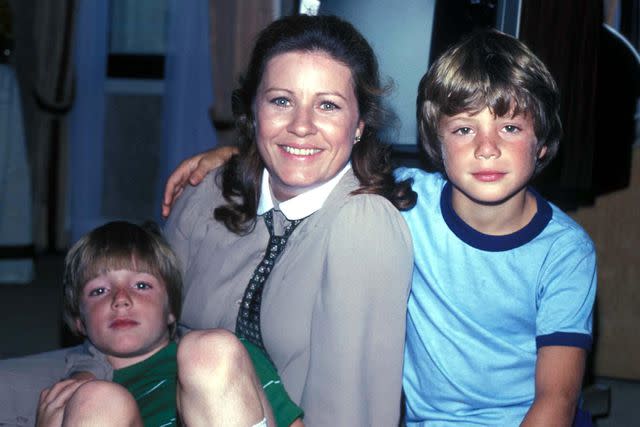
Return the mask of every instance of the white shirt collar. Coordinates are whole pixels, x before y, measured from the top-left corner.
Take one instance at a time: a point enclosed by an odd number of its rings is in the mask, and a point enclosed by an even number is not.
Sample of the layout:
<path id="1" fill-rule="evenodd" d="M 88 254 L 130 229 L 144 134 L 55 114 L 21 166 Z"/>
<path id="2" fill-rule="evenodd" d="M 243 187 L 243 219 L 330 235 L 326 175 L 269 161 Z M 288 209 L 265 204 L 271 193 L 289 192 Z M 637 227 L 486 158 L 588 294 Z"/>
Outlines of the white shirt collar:
<path id="1" fill-rule="evenodd" d="M 304 218 L 319 210 L 340 180 L 351 167 L 350 161 L 335 177 L 321 185 L 283 202 L 280 202 L 278 208 L 285 216 L 289 220 L 295 220 Z M 270 174 L 265 167 L 263 173 L 260 196 L 257 212 L 258 215 L 262 215 L 266 212 L 275 207 L 270 188 L 269 181 Z"/>

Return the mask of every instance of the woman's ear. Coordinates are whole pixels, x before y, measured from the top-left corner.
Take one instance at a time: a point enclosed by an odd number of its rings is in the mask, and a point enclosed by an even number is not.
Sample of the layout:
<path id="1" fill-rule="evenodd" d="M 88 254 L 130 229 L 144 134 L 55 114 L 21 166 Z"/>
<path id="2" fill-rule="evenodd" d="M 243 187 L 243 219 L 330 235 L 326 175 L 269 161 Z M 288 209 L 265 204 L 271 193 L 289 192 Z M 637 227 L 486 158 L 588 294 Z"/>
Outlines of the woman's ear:
<path id="1" fill-rule="evenodd" d="M 364 121 L 360 120 L 358 123 L 358 128 L 357 126 L 354 138 L 354 144 L 359 142 L 361 139 L 364 131 L 365 125 Z"/>

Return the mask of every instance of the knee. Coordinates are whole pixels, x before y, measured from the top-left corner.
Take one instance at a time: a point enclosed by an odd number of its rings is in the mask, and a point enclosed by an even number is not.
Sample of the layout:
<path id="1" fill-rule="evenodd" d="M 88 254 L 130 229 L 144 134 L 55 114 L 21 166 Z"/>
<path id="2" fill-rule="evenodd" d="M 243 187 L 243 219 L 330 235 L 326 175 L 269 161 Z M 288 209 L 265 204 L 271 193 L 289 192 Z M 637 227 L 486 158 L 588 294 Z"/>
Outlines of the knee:
<path id="1" fill-rule="evenodd" d="M 97 380 L 87 382 L 79 387 L 70 398 L 65 409 L 65 419 L 69 425 L 79 425 L 80 421 L 85 421 L 81 424 L 108 425 L 109 420 L 113 421 L 115 417 L 120 420 L 132 420 L 139 417 L 138 412 L 137 405 L 134 398 L 125 388 L 118 384 L 110 382 Z"/>
<path id="2" fill-rule="evenodd" d="M 181 386 L 198 385 L 206 385 L 210 387 L 227 384 L 238 376 L 246 374 L 248 369 L 252 369 L 251 361 L 243 345 L 233 333 L 220 329 L 215 330 L 193 331 L 182 338 L 179 344 L 177 356 L 178 364 L 178 376 Z"/>

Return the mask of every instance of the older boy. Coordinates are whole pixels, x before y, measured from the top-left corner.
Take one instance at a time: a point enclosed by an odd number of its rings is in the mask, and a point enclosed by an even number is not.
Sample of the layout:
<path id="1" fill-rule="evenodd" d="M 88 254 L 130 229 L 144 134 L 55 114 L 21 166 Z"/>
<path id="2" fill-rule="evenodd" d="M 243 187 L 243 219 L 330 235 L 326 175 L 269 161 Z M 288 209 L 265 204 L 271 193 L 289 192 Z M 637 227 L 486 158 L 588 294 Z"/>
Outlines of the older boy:
<path id="1" fill-rule="evenodd" d="M 419 194 L 417 206 L 403 213 L 413 236 L 415 260 L 414 276 L 409 300 L 403 386 L 406 397 L 406 422 L 408 426 L 434 425 L 523 426 L 570 426 L 572 422 L 590 424 L 588 416 L 576 411 L 587 353 L 592 343 L 592 317 L 596 286 L 596 258 L 592 241 L 580 226 L 528 186 L 530 180 L 554 158 L 560 141 L 559 96 L 555 82 L 544 64 L 521 42 L 497 31 L 482 31 L 471 36 L 444 52 L 423 78 L 418 91 L 417 114 L 421 137 L 428 156 L 441 173 L 402 168 L 396 171 L 398 179 L 413 178 L 413 190 Z M 162 211 L 165 215 L 187 181 L 197 184 L 208 171 L 233 153 L 231 149 L 205 153 L 183 162 L 168 182 Z"/>
<path id="2" fill-rule="evenodd" d="M 408 307 L 407 336 L 403 385 L 407 404 L 407 426 L 469 424 L 480 425 L 572 425 L 579 396 L 587 351 L 591 345 L 592 312 L 596 287 L 596 264 L 593 243 L 580 226 L 529 187 L 529 182 L 555 155 L 560 138 L 559 97 L 555 82 L 543 63 L 518 40 L 492 30 L 473 35 L 445 52 L 422 79 L 418 90 L 417 113 L 421 137 L 428 156 L 443 174 L 433 174 L 403 168 L 396 173 L 400 179 L 413 178 L 419 204 L 404 215 L 413 235 L 415 258 L 414 277 Z"/>

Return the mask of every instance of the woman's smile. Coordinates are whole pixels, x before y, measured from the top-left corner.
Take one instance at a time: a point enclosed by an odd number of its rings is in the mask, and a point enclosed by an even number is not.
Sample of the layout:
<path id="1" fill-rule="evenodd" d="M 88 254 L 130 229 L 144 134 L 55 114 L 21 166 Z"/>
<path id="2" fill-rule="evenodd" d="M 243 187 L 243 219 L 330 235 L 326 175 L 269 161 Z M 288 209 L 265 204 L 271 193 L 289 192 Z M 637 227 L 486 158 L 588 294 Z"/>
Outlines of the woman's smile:
<path id="1" fill-rule="evenodd" d="M 313 155 L 321 152 L 322 150 L 321 149 L 307 148 L 299 148 L 291 146 L 285 145 L 281 145 L 283 146 L 280 146 L 285 152 L 291 154 L 295 156 L 302 156 L 304 157 Z"/>

